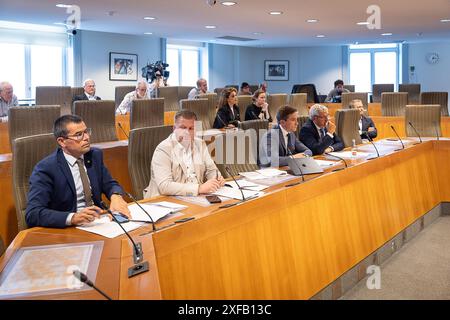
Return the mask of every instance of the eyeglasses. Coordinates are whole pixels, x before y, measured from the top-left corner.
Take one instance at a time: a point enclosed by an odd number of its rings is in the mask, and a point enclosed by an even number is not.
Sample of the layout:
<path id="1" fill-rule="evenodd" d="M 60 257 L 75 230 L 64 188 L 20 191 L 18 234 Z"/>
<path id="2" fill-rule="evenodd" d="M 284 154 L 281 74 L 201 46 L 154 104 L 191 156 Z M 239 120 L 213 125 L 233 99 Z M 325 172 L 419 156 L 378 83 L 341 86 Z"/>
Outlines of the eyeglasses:
<path id="1" fill-rule="evenodd" d="M 78 141 L 82 141 L 84 138 L 84 137 L 86 134 L 90 136 L 92 131 L 92 129 L 90 128 L 86 128 L 84 131 L 78 132 L 72 135 L 68 135 L 64 138 Z M 73 138 L 75 139 L 70 139 Z"/>

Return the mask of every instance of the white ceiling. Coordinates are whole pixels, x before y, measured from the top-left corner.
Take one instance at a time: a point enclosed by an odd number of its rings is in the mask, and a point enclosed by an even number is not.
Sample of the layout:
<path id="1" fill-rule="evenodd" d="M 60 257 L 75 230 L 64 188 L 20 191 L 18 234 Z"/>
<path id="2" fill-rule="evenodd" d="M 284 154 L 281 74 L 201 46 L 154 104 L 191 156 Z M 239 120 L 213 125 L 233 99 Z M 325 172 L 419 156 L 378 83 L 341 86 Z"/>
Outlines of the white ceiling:
<path id="1" fill-rule="evenodd" d="M 64 22 L 68 16 L 64 8 L 58 8 L 54 4 L 61 3 L 78 5 L 81 9 L 81 30 L 88 30 L 141 35 L 145 32 L 152 32 L 153 36 L 169 38 L 202 41 L 210 41 L 222 36 L 234 36 L 259 39 L 255 41 L 245 42 L 215 40 L 216 43 L 264 47 L 283 47 L 378 42 L 398 41 L 417 42 L 450 39 L 450 22 L 442 23 L 440 19 L 450 19 L 450 0 L 339 0 L 235 0 L 238 4 L 231 7 L 226 7 L 220 4 L 221 0 L 214 6 L 208 6 L 205 0 L 95 0 L 5 0 L 0 0 L 0 20 L 52 25 L 56 22 Z M 366 12 L 368 5 L 377 4 L 381 10 L 381 30 L 370 30 L 365 26 L 357 26 L 356 22 L 367 20 L 369 16 Z M 274 10 L 283 11 L 284 15 L 272 16 L 267 13 Z M 304 21 L 312 18 L 319 19 L 318 23 L 311 24 Z M 143 20 L 144 16 L 156 17 L 156 20 Z M 217 29 L 206 29 L 205 25 L 216 25 Z M 394 34 L 387 37 L 380 34 L 389 32 Z M 319 34 L 323 34 L 326 38 L 315 38 Z M 254 35 L 259 31 L 262 35 Z M 112 10 L 114 15 L 108 15 Z"/>

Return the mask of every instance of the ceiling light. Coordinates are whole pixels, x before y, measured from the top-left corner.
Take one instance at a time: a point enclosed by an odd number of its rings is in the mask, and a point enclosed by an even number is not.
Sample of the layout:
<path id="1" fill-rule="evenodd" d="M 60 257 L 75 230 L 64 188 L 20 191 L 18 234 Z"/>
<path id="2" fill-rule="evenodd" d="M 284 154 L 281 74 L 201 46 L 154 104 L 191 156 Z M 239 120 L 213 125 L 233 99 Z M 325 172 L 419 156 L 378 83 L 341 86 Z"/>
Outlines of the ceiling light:
<path id="1" fill-rule="evenodd" d="M 56 22 L 53 24 L 58 25 L 64 25 L 65 27 L 66 23 L 60 22 Z"/>
<path id="2" fill-rule="evenodd" d="M 73 5 L 60 4 L 56 4 L 56 7 L 63 8 L 71 8 L 72 6 Z"/>
<path id="3" fill-rule="evenodd" d="M 444 23 L 449 22 L 450 22 L 450 19 L 441 19 L 440 22 Z"/>
<path id="4" fill-rule="evenodd" d="M 232 6 L 238 4 L 235 2 L 229 1 L 228 1 L 221 2 L 222 5 L 227 6 Z"/>
<path id="5" fill-rule="evenodd" d="M 358 22 L 355 24 L 360 25 L 369 25 L 369 22 L 365 21 L 361 22 Z"/>
<path id="6" fill-rule="evenodd" d="M 280 15 L 284 13 L 280 11 L 279 11 L 272 11 L 268 13 L 271 15 Z"/>
<path id="7" fill-rule="evenodd" d="M 213 25 L 208 25 L 206 26 L 205 27 L 205 28 L 210 29 L 214 29 L 217 27 Z"/>
<path id="8" fill-rule="evenodd" d="M 148 16 L 144 17 L 144 20 L 154 20 L 157 18 L 153 17 Z"/>
<path id="9" fill-rule="evenodd" d="M 380 35 L 385 36 L 391 36 L 394 34 L 390 33 L 383 33 Z"/>
<path id="10" fill-rule="evenodd" d="M 326 36 L 324 35 L 318 35 L 315 37 L 319 38 L 323 38 Z"/>
<path id="11" fill-rule="evenodd" d="M 316 19 L 309 19 L 305 21 L 308 23 L 316 23 L 320 20 Z"/>
<path id="12" fill-rule="evenodd" d="M 143 34 L 148 35 L 152 35 L 154 33 L 150 32 L 146 32 Z"/>
<path id="13" fill-rule="evenodd" d="M 261 35 L 264 33 L 260 32 L 253 32 L 253 35 Z"/>

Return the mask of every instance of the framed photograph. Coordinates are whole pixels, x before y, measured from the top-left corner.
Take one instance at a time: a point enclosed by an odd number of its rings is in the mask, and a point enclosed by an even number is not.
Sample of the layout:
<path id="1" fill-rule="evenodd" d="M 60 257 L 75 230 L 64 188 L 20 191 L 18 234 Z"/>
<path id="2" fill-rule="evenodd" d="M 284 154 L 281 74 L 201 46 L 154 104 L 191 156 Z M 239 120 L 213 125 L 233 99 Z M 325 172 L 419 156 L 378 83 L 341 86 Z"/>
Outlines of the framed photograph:
<path id="1" fill-rule="evenodd" d="M 132 81 L 137 81 L 138 77 L 138 55 L 132 54 L 120 53 L 110 52 L 109 65 L 110 63 L 109 74 L 109 80 Z"/>
<path id="2" fill-rule="evenodd" d="M 289 79 L 289 61 L 287 60 L 265 60 L 264 79 L 264 80 L 275 81 L 288 81 Z"/>

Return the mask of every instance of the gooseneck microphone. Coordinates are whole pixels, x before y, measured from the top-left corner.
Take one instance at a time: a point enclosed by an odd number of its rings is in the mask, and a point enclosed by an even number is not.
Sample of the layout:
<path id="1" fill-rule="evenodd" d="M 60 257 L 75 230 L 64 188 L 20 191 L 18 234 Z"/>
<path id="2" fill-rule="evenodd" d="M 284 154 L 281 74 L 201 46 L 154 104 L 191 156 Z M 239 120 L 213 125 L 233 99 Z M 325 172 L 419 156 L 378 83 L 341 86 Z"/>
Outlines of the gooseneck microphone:
<path id="1" fill-rule="evenodd" d="M 401 143 L 402 147 L 402 149 L 396 149 L 393 151 L 399 151 L 405 149 L 405 147 L 403 143 L 403 142 L 395 129 L 393 125 L 390 126 L 393 131 L 398 138 Z"/>
<path id="2" fill-rule="evenodd" d="M 118 125 L 121 130 L 127 138 L 128 140 L 129 138 L 129 136 L 126 132 L 122 126 L 120 122 L 118 122 Z"/>
<path id="3" fill-rule="evenodd" d="M 80 281 L 80 282 L 84 283 L 99 293 L 108 300 L 112 300 L 112 298 L 110 297 L 105 293 L 94 285 L 91 280 L 89 280 L 87 276 L 85 274 L 78 270 L 74 270 L 73 273 L 74 277 Z"/>
<path id="4" fill-rule="evenodd" d="M 346 168 L 338 168 L 331 171 L 334 172 L 342 170 L 348 168 L 348 165 L 344 158 L 338 156 L 330 153 L 327 153 L 327 156 L 330 156 L 340 160 L 344 163 L 345 167 Z"/>
<path id="5" fill-rule="evenodd" d="M 124 232 L 131 242 L 134 248 L 134 265 L 128 269 L 128 276 L 129 278 L 149 270 L 149 265 L 147 261 L 142 261 L 144 260 L 143 255 L 142 244 L 134 241 L 130 235 L 122 225 L 117 219 L 105 203 L 102 200 L 100 203 L 102 208 L 108 212 L 112 217 L 112 218 L 119 226 Z"/>
<path id="6" fill-rule="evenodd" d="M 243 191 L 239 184 L 238 184 L 231 171 L 229 167 L 227 166 L 225 166 L 225 169 L 227 172 L 231 177 L 238 187 L 242 195 L 242 201 L 246 201 L 246 199 L 244 195 Z"/>
<path id="7" fill-rule="evenodd" d="M 413 123 L 409 122 L 408 123 L 413 129 L 418 137 L 420 142 L 419 143 L 423 143 L 422 142 L 422 140 L 420 135 L 416 129 L 412 124 Z M 418 143 L 414 143 L 414 144 L 418 144 Z"/>
<path id="8" fill-rule="evenodd" d="M 153 219 L 149 213 L 145 210 L 131 194 L 125 191 L 125 193 L 128 197 L 132 199 L 135 204 L 148 216 L 152 224 L 153 233 L 155 231 L 157 231 L 154 220 Z"/>
<path id="9" fill-rule="evenodd" d="M 369 136 L 368 132 L 364 132 L 364 135 L 369 139 L 367 140 L 371 143 L 375 150 L 377 154 L 377 157 L 372 157 L 365 159 L 367 160 L 371 160 L 377 158 L 381 157 L 380 156 L 378 149 L 373 141 L 373 139 Z"/>
<path id="10" fill-rule="evenodd" d="M 299 171 L 302 179 L 302 182 L 306 182 L 305 181 L 304 175 L 301 169 L 293 155 L 288 146 L 286 149 L 288 153 L 288 156 L 292 159 L 295 164 L 295 165 Z M 300 184 L 300 182 L 297 182 L 286 185 L 285 187 L 289 187 L 294 186 Z"/>

